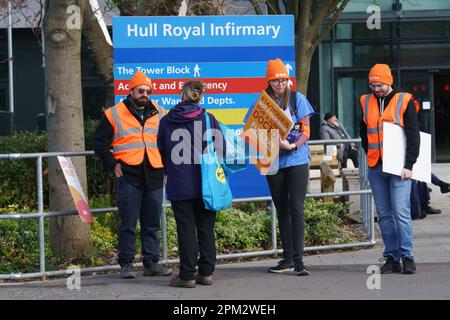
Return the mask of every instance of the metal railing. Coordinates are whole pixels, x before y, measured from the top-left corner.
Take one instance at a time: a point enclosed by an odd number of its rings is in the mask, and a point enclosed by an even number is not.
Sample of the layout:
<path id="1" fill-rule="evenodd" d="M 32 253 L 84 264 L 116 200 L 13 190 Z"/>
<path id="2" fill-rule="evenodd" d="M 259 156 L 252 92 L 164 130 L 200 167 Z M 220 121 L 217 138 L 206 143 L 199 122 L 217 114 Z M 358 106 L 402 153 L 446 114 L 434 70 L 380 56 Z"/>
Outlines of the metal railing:
<path id="1" fill-rule="evenodd" d="M 0 279 L 13 280 L 36 278 L 42 278 L 43 280 L 47 277 L 67 275 L 67 270 L 46 271 L 45 256 L 45 229 L 44 218 L 73 215 L 78 215 L 77 210 L 44 212 L 43 177 L 42 159 L 59 156 L 71 157 L 78 156 L 94 156 L 94 151 L 81 151 L 79 152 L 61 152 L 0 154 L 0 160 L 14 160 L 36 158 L 38 207 L 38 212 L 14 214 L 0 214 L 0 220 L 39 219 L 39 261 L 40 271 L 33 273 L 22 273 L 0 274 Z M 367 241 L 347 244 L 326 245 L 311 247 L 305 247 L 304 252 L 312 251 L 333 250 L 360 247 L 367 247 L 375 245 L 374 218 L 374 208 L 367 178 L 367 161 L 361 147 L 359 153 L 360 190 L 322 193 L 307 193 L 306 198 L 360 195 L 360 203 L 362 224 L 367 234 Z M 275 255 L 283 251 L 277 248 L 276 221 L 276 211 L 272 201 L 271 210 L 272 249 L 240 253 L 223 254 L 216 256 L 218 260 L 271 255 Z M 179 259 L 168 259 L 167 248 L 166 208 L 171 205 L 166 202 L 163 206 L 161 217 L 162 258 L 161 263 L 171 264 L 179 262 Z M 360 143 L 361 139 L 343 139 L 341 140 L 322 140 L 308 141 L 309 145 L 347 143 Z M 119 265 L 107 265 L 100 267 L 92 267 L 79 269 L 81 273 L 99 272 L 119 269 Z M 256 201 L 271 201 L 271 197 L 258 197 L 256 198 L 247 198 L 235 199 L 233 203 Z M 117 207 L 103 208 L 91 209 L 91 213 L 95 214 L 118 211 Z M 135 267 L 142 267 L 142 263 L 135 263 Z"/>

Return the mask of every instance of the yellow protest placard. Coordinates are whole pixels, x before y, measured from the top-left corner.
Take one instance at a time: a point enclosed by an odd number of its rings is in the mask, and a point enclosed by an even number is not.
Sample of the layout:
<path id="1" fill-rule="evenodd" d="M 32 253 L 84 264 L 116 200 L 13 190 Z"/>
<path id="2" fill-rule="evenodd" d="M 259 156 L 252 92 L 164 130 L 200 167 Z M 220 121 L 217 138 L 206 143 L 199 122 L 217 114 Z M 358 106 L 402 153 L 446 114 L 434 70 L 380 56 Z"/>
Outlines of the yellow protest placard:
<path id="1" fill-rule="evenodd" d="M 262 92 L 251 113 L 243 129 L 241 136 L 253 147 L 258 151 L 262 158 L 252 158 L 252 161 L 258 169 L 263 175 L 268 174 L 278 155 L 279 151 L 279 140 L 287 137 L 293 124 L 291 120 L 286 115 L 282 109 L 277 105 L 265 91 Z"/>

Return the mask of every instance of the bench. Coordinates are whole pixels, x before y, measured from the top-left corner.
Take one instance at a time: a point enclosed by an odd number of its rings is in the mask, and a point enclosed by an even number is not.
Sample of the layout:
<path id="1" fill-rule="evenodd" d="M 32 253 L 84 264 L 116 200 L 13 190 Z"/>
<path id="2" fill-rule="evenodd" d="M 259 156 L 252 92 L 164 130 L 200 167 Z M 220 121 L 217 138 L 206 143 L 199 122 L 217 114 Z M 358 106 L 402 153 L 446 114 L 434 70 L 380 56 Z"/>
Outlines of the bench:
<path id="1" fill-rule="evenodd" d="M 340 176 L 340 162 L 336 156 L 327 156 L 325 153 L 325 145 L 310 145 L 311 160 L 310 165 L 310 170 L 320 170 L 320 180 L 321 192 L 334 192 L 334 188 L 336 180 L 336 176 Z M 324 202 L 333 202 L 333 197 L 324 197 Z"/>
<path id="2" fill-rule="evenodd" d="M 340 162 L 337 158 L 336 156 L 327 156 L 325 153 L 325 146 L 323 145 L 309 145 L 311 157 L 310 168 L 312 170 L 319 169 L 320 171 L 320 165 L 322 161 L 325 161 L 332 169 L 336 169 L 339 170 L 340 168 Z"/>

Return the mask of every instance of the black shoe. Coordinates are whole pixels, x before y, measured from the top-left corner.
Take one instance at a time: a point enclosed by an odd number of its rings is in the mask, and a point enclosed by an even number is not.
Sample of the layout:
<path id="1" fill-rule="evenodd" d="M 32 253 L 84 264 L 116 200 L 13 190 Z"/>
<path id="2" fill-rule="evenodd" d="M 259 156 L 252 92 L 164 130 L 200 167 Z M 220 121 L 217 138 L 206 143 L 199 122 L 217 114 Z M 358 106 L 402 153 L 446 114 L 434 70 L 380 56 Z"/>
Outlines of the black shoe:
<path id="1" fill-rule="evenodd" d="M 294 263 L 292 262 L 287 263 L 283 260 L 282 260 L 280 261 L 279 261 L 278 265 L 270 268 L 268 271 L 273 273 L 277 273 L 292 272 L 294 269 Z"/>
<path id="2" fill-rule="evenodd" d="M 132 279 L 136 277 L 135 273 L 133 272 L 133 268 L 132 264 L 128 264 L 121 266 L 120 278 L 125 279 Z"/>
<path id="3" fill-rule="evenodd" d="M 402 267 L 400 262 L 395 261 L 393 257 L 389 256 L 382 258 L 379 261 L 381 262 L 386 261 L 384 265 L 380 268 L 380 272 L 381 274 L 398 273 L 402 272 Z"/>
<path id="4" fill-rule="evenodd" d="M 172 274 L 172 269 L 168 268 L 165 268 L 158 263 L 155 263 L 151 265 L 146 267 L 145 265 L 143 275 L 146 276 L 167 276 Z"/>
<path id="5" fill-rule="evenodd" d="M 294 274 L 298 275 L 299 276 L 306 276 L 310 275 L 310 273 L 304 266 L 303 262 L 301 261 L 295 261 L 294 264 Z"/>
<path id="6" fill-rule="evenodd" d="M 413 274 L 416 272 L 416 268 L 414 260 L 410 258 L 402 258 L 403 266 L 403 273 L 406 274 Z"/>
<path id="7" fill-rule="evenodd" d="M 440 189 L 441 193 L 446 193 L 450 192 L 450 184 L 448 183 L 443 182 L 443 183 L 440 184 Z"/>
<path id="8" fill-rule="evenodd" d="M 427 206 L 427 207 L 422 210 L 424 211 L 428 214 L 440 214 L 442 210 L 434 208 L 430 206 Z"/>

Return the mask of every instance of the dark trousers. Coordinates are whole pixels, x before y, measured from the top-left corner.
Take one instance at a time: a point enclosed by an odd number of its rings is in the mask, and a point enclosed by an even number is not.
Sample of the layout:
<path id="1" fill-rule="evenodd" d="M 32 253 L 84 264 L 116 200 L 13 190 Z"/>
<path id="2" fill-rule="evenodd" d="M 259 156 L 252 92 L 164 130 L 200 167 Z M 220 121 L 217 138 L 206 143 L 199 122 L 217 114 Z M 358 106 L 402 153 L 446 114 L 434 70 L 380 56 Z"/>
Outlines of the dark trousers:
<path id="1" fill-rule="evenodd" d="M 411 180 L 411 193 L 410 197 L 411 203 L 411 216 L 412 220 L 422 219 L 421 206 L 421 199 L 419 191 L 419 181 L 415 180 Z"/>
<path id="2" fill-rule="evenodd" d="M 283 250 L 283 260 L 288 263 L 297 260 L 301 260 L 303 256 L 304 244 L 304 230 L 305 226 L 304 219 L 304 203 L 309 176 L 309 165 L 303 165 L 285 168 L 280 170 L 274 175 L 266 176 L 272 198 L 276 207 L 280 234 Z"/>
<path id="3" fill-rule="evenodd" d="M 179 277 L 184 280 L 190 280 L 194 279 L 195 268 L 198 264 L 198 271 L 199 275 L 204 276 L 212 275 L 215 269 L 216 255 L 214 227 L 216 218 L 216 213 L 205 208 L 202 199 L 194 199 L 190 200 L 181 200 L 171 201 L 172 208 L 174 212 L 177 228 L 178 241 L 180 261 L 180 272 Z"/>
<path id="4" fill-rule="evenodd" d="M 150 191 L 145 188 L 140 188 L 128 182 L 122 177 L 116 179 L 117 193 L 116 200 L 121 220 L 119 235 L 119 246 L 118 263 L 122 266 L 133 262 L 135 254 L 136 228 L 138 218 L 140 222 L 142 254 L 144 258 L 142 263 L 147 267 L 159 261 L 160 249 L 160 241 L 158 233 L 160 226 L 160 220 L 162 208 L 163 188 Z"/>
<path id="5" fill-rule="evenodd" d="M 428 187 L 426 183 L 421 181 L 418 181 L 418 188 L 420 199 L 420 203 L 422 208 L 426 209 L 429 205 L 430 198 L 430 194 L 428 190 Z"/>
<path id="6" fill-rule="evenodd" d="M 355 168 L 358 168 L 359 166 L 358 151 L 357 149 L 354 149 L 349 146 L 347 147 L 346 145 L 346 149 L 344 153 L 344 159 L 341 160 L 341 167 L 343 168 L 347 168 L 347 161 L 349 157 L 352 161 Z"/>

